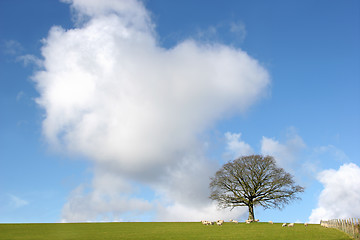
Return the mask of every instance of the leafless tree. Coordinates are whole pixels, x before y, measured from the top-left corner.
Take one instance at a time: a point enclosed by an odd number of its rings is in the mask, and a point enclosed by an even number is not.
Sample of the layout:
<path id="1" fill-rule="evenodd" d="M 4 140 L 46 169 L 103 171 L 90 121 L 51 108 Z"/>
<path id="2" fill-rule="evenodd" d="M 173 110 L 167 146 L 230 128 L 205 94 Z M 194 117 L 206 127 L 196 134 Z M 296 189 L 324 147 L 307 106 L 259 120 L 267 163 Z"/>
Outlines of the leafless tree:
<path id="1" fill-rule="evenodd" d="M 276 208 L 281 209 L 291 201 L 296 199 L 300 199 L 297 194 L 304 191 L 303 187 L 296 185 L 291 174 L 287 173 L 284 169 L 276 166 L 276 162 L 274 158 L 270 156 L 254 155 L 249 156 L 244 156 L 224 164 L 211 180 L 210 184 L 211 192 L 210 199 L 217 201 L 219 208 L 232 208 L 242 206 L 247 206 L 249 210 L 249 220 L 254 220 L 254 207 L 259 205 L 265 208 Z"/>

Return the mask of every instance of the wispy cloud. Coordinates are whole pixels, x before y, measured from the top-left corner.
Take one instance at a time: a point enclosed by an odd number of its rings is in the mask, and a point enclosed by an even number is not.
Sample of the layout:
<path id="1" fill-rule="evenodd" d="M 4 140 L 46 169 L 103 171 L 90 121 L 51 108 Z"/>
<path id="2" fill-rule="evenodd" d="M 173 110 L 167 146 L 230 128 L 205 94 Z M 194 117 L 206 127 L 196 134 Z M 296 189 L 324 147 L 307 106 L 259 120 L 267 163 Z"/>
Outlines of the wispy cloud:
<path id="1" fill-rule="evenodd" d="M 20 101 L 25 95 L 24 91 L 22 91 L 18 92 L 18 94 L 16 96 L 16 101 Z"/>
<path id="2" fill-rule="evenodd" d="M 215 39 L 220 42 L 224 42 L 225 40 L 224 35 L 227 39 L 231 39 L 231 41 L 227 43 L 233 45 L 237 45 L 245 40 L 247 33 L 245 24 L 241 21 L 233 21 L 229 22 L 222 22 L 215 25 L 208 26 L 207 28 L 202 29 L 198 29 L 195 36 L 199 41 L 206 42 L 210 42 L 214 40 Z"/>
<path id="3" fill-rule="evenodd" d="M 247 33 L 245 24 L 241 21 L 237 21 L 239 22 L 232 22 L 230 26 L 230 31 L 237 36 L 240 42 L 244 41 L 245 38 Z"/>
<path id="4" fill-rule="evenodd" d="M 18 41 L 14 40 L 4 40 L 1 44 L 2 51 L 6 54 L 11 55 L 17 55 L 22 54 L 20 53 L 24 51 L 23 47 Z"/>
<path id="5" fill-rule="evenodd" d="M 325 146 L 322 146 L 314 149 L 314 152 L 317 154 L 327 154 L 331 156 L 331 158 L 339 162 L 343 163 L 349 161 L 349 157 L 340 149 L 333 145 L 329 145 Z"/>
<path id="6" fill-rule="evenodd" d="M 29 202 L 19 197 L 12 194 L 7 194 L 9 198 L 9 206 L 12 208 L 20 208 L 29 204 Z"/>
<path id="7" fill-rule="evenodd" d="M 294 172 L 294 167 L 297 162 L 299 153 L 306 147 L 305 143 L 302 138 L 298 135 L 291 129 L 288 132 L 286 142 L 282 143 L 275 139 L 266 137 L 263 137 L 261 141 L 261 153 L 264 155 L 269 155 L 273 156 L 276 160 L 278 165 L 282 167 L 288 171 Z"/>
<path id="8" fill-rule="evenodd" d="M 16 58 L 16 60 L 23 63 L 25 65 L 23 66 L 28 66 L 32 64 L 36 66 L 37 67 L 42 67 L 43 65 L 43 61 L 34 55 L 28 54 L 25 55 L 23 55 Z"/>

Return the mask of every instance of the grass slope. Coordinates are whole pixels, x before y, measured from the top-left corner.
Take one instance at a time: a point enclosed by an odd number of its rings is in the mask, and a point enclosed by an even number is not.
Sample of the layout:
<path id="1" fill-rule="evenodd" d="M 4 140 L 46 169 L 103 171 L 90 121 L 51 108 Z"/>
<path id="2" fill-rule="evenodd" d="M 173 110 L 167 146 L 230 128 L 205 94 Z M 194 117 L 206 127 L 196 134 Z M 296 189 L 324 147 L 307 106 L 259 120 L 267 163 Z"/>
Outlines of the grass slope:
<path id="1" fill-rule="evenodd" d="M 305 228 L 303 224 L 295 224 L 294 228 L 284 227 L 279 224 L 258 223 L 246 224 L 242 223 L 238 224 L 230 223 L 226 223 L 222 226 L 205 226 L 200 223 L 191 222 L 171 223 L 160 223 L 146 222 L 142 223 L 68 223 L 32 224 L 0 224 L 0 240 L 27 240 L 32 239 L 40 240 L 44 239 L 49 240 L 65 239 L 69 240 L 74 239 L 78 240 L 115 239 L 198 239 L 244 239 L 249 240 L 262 239 L 271 239 L 312 240 L 310 239 L 318 240 L 323 239 L 329 240 L 352 239 L 347 235 L 339 230 L 324 228 L 317 224 L 311 225 Z"/>

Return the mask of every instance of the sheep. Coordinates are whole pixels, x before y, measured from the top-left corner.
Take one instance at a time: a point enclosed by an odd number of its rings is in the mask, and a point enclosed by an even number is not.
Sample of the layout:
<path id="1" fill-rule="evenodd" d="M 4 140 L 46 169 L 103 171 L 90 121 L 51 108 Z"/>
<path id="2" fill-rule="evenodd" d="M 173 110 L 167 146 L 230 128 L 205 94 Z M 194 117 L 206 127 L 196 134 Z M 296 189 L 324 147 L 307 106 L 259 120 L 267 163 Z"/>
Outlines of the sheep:
<path id="1" fill-rule="evenodd" d="M 322 222 L 321 225 L 322 226 L 326 228 L 328 228 L 329 225 L 326 223 Z"/>
<path id="2" fill-rule="evenodd" d="M 200 222 L 204 225 L 215 225 L 215 223 L 219 226 L 221 226 L 224 222 L 224 220 L 217 220 L 216 222 L 212 221 L 214 222 L 203 220 Z"/>
<path id="3" fill-rule="evenodd" d="M 286 227 L 287 225 L 287 223 L 283 223 L 282 226 L 282 227 Z"/>
<path id="4" fill-rule="evenodd" d="M 291 223 L 287 226 L 290 227 L 294 227 L 294 223 Z"/>
<path id="5" fill-rule="evenodd" d="M 232 222 L 237 224 L 238 222 L 239 221 L 233 220 Z"/>
<path id="6" fill-rule="evenodd" d="M 272 224 L 273 224 L 273 221 L 270 221 L 267 223 Z"/>
<path id="7" fill-rule="evenodd" d="M 304 223 L 304 226 L 307 227 L 308 225 L 308 223 Z"/>
<path id="8" fill-rule="evenodd" d="M 232 222 L 233 220 L 234 219 L 230 219 L 229 222 Z"/>
<path id="9" fill-rule="evenodd" d="M 204 220 L 201 221 L 203 225 L 210 225 L 211 223 L 211 222 Z"/>
<path id="10" fill-rule="evenodd" d="M 249 224 L 253 221 L 250 220 L 245 220 L 246 224 Z"/>
<path id="11" fill-rule="evenodd" d="M 255 219 L 254 222 L 259 222 L 259 219 Z"/>

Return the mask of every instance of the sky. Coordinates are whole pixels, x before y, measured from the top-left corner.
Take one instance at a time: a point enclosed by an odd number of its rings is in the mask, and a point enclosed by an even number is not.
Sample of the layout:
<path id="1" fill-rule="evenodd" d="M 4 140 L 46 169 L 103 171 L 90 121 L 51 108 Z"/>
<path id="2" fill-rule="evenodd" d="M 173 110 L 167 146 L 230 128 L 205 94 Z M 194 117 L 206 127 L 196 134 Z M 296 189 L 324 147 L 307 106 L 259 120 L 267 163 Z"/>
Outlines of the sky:
<path id="1" fill-rule="evenodd" d="M 123 221 L 192 221 L 226 219 L 246 220 L 248 216 L 247 208 L 220 209 L 209 198 L 209 180 L 223 164 L 244 155 L 257 154 L 274 156 L 278 166 L 292 174 L 297 184 L 306 188 L 300 200 L 292 202 L 281 210 L 255 207 L 255 217 L 261 221 L 318 223 L 322 219 L 360 217 L 360 3 L 354 0 L 312 1 L 239 1 L 95 0 L 34 0 L 2 0 L 0 7 L 0 223 Z"/>

